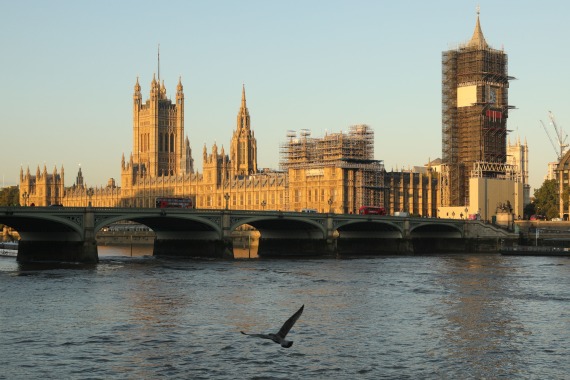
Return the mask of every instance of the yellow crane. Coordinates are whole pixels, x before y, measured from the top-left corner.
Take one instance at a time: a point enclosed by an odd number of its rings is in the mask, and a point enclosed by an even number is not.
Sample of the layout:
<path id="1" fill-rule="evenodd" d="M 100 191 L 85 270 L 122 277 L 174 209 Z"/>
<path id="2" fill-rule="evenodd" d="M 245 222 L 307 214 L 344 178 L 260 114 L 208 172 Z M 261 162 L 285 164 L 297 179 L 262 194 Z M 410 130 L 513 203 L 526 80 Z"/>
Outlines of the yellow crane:
<path id="1" fill-rule="evenodd" d="M 554 149 L 557 156 L 558 161 L 560 161 L 564 154 L 566 149 L 569 145 L 566 142 L 568 135 L 564 133 L 563 129 L 557 125 L 555 118 L 552 112 L 548 111 L 549 114 L 550 124 L 553 128 L 555 132 L 557 141 L 558 147 L 556 145 L 544 122 L 541 119 L 540 121 Z"/>

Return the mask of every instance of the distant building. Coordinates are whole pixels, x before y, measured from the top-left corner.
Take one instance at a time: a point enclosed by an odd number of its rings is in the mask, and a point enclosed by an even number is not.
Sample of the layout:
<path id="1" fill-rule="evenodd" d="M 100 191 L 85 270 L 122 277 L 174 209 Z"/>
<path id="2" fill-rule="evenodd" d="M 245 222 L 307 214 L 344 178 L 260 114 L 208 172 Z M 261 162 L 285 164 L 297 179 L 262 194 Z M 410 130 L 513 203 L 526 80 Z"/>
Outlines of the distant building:
<path id="1" fill-rule="evenodd" d="M 550 180 L 557 179 L 557 173 L 556 173 L 559 163 L 560 162 L 550 162 L 546 165 L 548 165 L 547 171 L 547 175 L 545 176 L 544 180 Z"/>
<path id="2" fill-rule="evenodd" d="M 555 172 L 558 188 L 559 212 L 559 216 L 565 220 L 569 220 L 570 210 L 570 184 L 569 180 L 570 176 L 570 150 L 568 150 L 563 156 L 559 162 L 556 167 Z"/>
<path id="3" fill-rule="evenodd" d="M 509 138 L 507 149 L 507 163 L 515 168 L 516 181 L 522 183 L 523 187 L 523 206 L 530 204 L 530 192 L 528 155 L 529 155 L 528 145 L 526 139 L 522 145 L 519 137 L 517 139 L 512 145 Z"/>

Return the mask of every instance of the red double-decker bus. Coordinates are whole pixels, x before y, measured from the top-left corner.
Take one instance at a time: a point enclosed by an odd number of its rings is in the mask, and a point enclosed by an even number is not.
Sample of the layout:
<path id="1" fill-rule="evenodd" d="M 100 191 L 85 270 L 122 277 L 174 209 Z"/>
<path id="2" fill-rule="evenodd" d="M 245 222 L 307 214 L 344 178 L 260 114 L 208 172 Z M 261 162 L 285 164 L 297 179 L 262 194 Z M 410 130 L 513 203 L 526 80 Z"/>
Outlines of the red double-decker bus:
<path id="1" fill-rule="evenodd" d="M 386 215 L 386 212 L 384 207 L 370 206 L 361 206 L 359 209 L 359 214 L 363 215 L 367 214 L 376 215 Z"/>
<path id="2" fill-rule="evenodd" d="M 156 198 L 156 208 L 194 208 L 194 203 L 192 198 L 183 198 L 165 197 Z"/>

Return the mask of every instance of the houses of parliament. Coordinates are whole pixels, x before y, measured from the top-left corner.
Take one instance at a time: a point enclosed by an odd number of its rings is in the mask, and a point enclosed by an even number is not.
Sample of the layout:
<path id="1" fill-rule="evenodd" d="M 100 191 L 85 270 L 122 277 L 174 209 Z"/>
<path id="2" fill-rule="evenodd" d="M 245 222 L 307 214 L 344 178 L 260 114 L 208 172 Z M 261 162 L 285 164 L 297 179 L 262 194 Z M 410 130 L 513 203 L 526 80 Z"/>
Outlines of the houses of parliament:
<path id="1" fill-rule="evenodd" d="M 138 77 L 134 87 L 133 100 L 133 153 L 121 160 L 121 187 L 111 178 L 105 186 L 87 187 L 80 167 L 72 186 L 65 187 L 65 170 L 54 168 L 52 172 L 38 167 L 34 176 L 29 169 L 20 170 L 20 204 L 40 206 L 61 205 L 68 207 L 85 207 L 90 204 L 95 207 L 155 207 L 157 198 L 168 197 L 192 198 L 195 207 L 203 209 L 233 209 L 299 211 L 308 209 L 320 212 L 356 213 L 362 205 L 383 206 L 397 211 L 407 209 L 418 214 L 433 214 L 436 206 L 437 180 L 430 174 L 424 175 L 416 173 L 389 181 L 393 191 L 384 186 L 386 175 L 382 160 L 374 160 L 374 132 L 368 125 L 354 125 L 345 133 L 330 133 L 321 138 L 313 138 L 308 130 L 287 133 L 286 141 L 280 146 L 280 170 L 258 169 L 257 158 L 257 142 L 251 127 L 251 118 L 247 107 L 245 85 L 242 89 L 241 101 L 228 153 L 214 144 L 209 152 L 204 145 L 202 174 L 195 169 L 189 139 L 184 133 L 184 93 L 181 79 L 177 84 L 174 102 L 168 98 L 164 82 L 152 77 L 149 98 L 144 102 Z M 409 186 L 416 188 L 410 192 Z"/>

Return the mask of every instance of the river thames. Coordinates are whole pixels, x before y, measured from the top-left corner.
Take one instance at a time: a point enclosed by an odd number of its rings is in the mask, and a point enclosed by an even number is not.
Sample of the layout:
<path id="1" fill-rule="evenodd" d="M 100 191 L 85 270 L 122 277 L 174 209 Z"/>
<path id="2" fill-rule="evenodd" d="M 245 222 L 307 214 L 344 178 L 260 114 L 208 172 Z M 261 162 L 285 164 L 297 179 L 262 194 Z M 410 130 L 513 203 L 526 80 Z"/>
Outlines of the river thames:
<path id="1" fill-rule="evenodd" d="M 129 248 L 100 247 L 100 262 L 96 265 L 20 266 L 13 257 L 0 257 L 0 288 L 2 292 L 0 327 L 0 379 L 180 379 L 291 378 L 342 379 L 497 379 L 564 379 L 570 375 L 570 258 L 485 255 L 392 256 L 354 259 L 268 260 L 176 260 L 145 256 L 140 247 Z M 272 342 L 240 334 L 240 330 L 248 332 L 276 332 L 283 322 L 304 303 L 304 312 L 287 337 L 295 343 L 288 350 Z"/>

